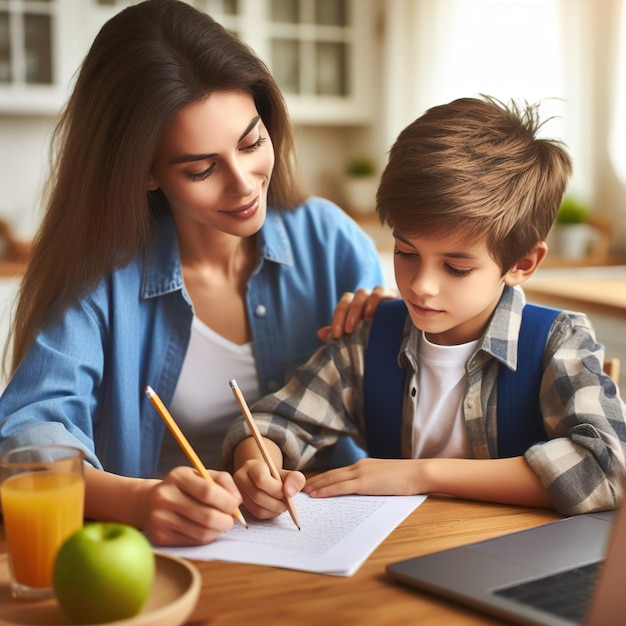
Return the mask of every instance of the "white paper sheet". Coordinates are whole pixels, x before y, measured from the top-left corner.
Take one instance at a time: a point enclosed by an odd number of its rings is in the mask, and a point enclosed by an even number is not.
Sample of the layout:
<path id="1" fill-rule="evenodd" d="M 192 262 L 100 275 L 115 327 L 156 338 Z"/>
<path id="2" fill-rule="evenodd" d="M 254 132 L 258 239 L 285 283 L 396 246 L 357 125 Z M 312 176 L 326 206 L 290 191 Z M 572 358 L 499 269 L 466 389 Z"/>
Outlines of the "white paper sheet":
<path id="1" fill-rule="evenodd" d="M 379 544 L 390 534 L 393 529 L 425 500 L 426 496 L 363 496 L 355 495 L 330 498 L 311 498 L 301 492 L 293 499 L 301 526 L 300 532 L 286 512 L 274 520 L 260 521 L 245 513 L 248 530 L 237 524 L 214 542 L 203 546 L 188 548 L 158 548 L 159 551 L 197 560 L 216 560 L 273 566 L 339 576 L 351 576 Z"/>

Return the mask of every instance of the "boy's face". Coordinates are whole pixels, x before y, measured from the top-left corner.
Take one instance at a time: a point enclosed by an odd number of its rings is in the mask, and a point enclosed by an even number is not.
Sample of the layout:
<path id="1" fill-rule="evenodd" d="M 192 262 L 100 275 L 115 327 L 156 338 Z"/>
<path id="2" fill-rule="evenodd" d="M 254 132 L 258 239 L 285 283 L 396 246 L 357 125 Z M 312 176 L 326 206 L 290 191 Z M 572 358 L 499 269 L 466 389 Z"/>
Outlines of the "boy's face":
<path id="1" fill-rule="evenodd" d="M 430 342 L 441 345 L 456 345 L 479 339 L 483 333 L 490 318 L 501 296 L 505 284 L 516 284 L 515 280 L 507 280 L 508 275 L 502 276 L 501 269 L 490 255 L 485 240 L 464 241 L 457 235 L 425 238 L 417 236 L 405 236 L 395 231 L 394 264 L 396 281 L 400 294 L 405 302 L 414 325 L 425 333 Z"/>

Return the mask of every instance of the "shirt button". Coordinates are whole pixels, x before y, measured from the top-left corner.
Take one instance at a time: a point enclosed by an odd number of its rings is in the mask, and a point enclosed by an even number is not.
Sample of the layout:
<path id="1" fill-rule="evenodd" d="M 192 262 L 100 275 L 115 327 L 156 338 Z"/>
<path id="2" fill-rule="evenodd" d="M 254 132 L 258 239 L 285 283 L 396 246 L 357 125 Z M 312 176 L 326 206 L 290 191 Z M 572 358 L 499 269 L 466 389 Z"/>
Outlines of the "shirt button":
<path id="1" fill-rule="evenodd" d="M 263 305 L 258 305 L 255 310 L 255 314 L 256 316 L 261 318 L 266 316 L 267 314 L 267 310 L 265 306 Z"/>
<path id="2" fill-rule="evenodd" d="M 277 390 L 279 386 L 277 381 L 273 379 L 272 379 L 267 382 L 268 387 L 272 392 Z"/>

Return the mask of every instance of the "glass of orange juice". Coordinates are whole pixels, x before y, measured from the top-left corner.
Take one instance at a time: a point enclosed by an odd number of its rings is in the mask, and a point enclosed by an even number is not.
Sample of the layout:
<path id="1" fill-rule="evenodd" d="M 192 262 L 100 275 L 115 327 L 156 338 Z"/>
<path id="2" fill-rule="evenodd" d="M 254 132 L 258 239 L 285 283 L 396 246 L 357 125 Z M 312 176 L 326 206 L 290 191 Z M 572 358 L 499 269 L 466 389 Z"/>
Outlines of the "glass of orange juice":
<path id="1" fill-rule="evenodd" d="M 11 591 L 14 598 L 29 599 L 45 598 L 54 595 L 52 579 L 53 567 L 57 552 L 65 540 L 74 532 L 83 526 L 85 488 L 83 470 L 84 455 L 80 449 L 68 446 L 54 445 L 38 445 L 14 449 L 0 455 L 0 505 L 2 510 L 11 578 Z"/>

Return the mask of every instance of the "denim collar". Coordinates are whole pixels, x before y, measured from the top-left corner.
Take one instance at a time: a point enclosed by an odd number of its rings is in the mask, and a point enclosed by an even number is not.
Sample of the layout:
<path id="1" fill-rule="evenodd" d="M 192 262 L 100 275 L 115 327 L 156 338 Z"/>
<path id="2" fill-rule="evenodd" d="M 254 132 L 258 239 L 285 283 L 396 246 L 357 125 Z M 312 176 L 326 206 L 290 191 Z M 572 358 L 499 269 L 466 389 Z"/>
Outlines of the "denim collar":
<path id="1" fill-rule="evenodd" d="M 142 298 L 156 297 L 182 289 L 184 284 L 175 224 L 170 212 L 165 212 L 158 218 L 153 239 L 146 254 L 146 261 L 142 289 Z M 293 265 L 293 251 L 283 219 L 280 212 L 271 208 L 267 213 L 265 222 L 258 234 L 259 246 L 259 257 L 256 272 L 260 267 L 264 260 L 289 266 Z"/>

